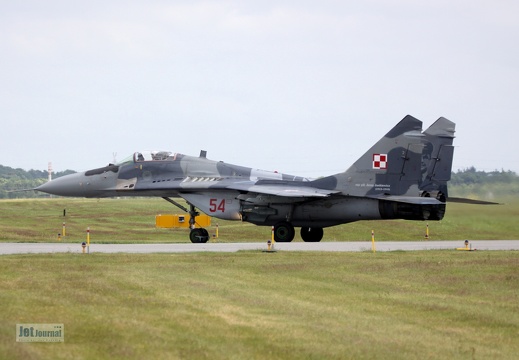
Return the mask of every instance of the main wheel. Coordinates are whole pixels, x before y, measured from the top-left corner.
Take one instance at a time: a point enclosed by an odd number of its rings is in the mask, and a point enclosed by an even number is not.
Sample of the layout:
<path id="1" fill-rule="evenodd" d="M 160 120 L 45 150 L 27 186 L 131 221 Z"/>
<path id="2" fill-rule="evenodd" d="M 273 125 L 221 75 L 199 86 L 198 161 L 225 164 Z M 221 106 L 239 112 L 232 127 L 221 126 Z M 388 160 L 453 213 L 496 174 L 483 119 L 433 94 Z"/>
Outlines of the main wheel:
<path id="1" fill-rule="evenodd" d="M 303 240 L 303 241 L 308 242 L 318 242 L 322 239 L 324 232 L 322 228 L 318 227 L 302 227 L 300 233 Z"/>
<path id="2" fill-rule="evenodd" d="M 294 228 L 290 223 L 286 222 L 279 222 L 281 223 L 277 223 L 274 227 L 274 240 L 278 242 L 291 242 L 295 236 L 295 232 Z"/>
<path id="3" fill-rule="evenodd" d="M 209 240 L 209 235 L 207 230 L 203 228 L 196 228 L 191 230 L 190 235 L 190 239 L 192 243 L 205 243 Z"/>

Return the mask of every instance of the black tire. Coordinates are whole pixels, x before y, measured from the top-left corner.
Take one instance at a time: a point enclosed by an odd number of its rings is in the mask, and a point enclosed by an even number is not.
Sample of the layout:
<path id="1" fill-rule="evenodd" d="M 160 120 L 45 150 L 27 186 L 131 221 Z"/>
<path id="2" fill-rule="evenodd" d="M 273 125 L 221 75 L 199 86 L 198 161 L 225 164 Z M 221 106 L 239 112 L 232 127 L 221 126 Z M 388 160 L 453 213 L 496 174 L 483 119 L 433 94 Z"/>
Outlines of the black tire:
<path id="1" fill-rule="evenodd" d="M 308 242 L 319 242 L 323 238 L 324 232 L 322 228 L 318 227 L 302 227 L 300 233 L 303 240 L 303 241 Z"/>
<path id="2" fill-rule="evenodd" d="M 208 242 L 209 238 L 209 234 L 207 230 L 204 228 L 199 229 L 201 230 L 202 235 L 201 242 L 204 243 Z"/>
<path id="3" fill-rule="evenodd" d="M 206 229 L 200 228 L 194 228 L 196 229 L 192 229 L 189 236 L 192 243 L 205 243 L 209 240 L 209 235 Z"/>
<path id="4" fill-rule="evenodd" d="M 279 222 L 281 223 L 277 223 L 274 227 L 274 240 L 277 242 L 290 242 L 294 239 L 295 233 L 294 227 L 289 223 L 287 222 Z"/>

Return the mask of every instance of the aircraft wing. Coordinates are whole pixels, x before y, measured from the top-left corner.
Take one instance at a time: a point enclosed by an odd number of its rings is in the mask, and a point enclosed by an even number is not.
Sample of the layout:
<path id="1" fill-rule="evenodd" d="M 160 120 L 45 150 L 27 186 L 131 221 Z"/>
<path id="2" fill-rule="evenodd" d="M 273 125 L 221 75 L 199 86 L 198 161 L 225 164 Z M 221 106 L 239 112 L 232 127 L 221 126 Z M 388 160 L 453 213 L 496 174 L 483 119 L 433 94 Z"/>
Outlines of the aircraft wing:
<path id="1" fill-rule="evenodd" d="M 296 183 L 294 184 L 271 181 L 259 181 L 255 183 L 247 182 L 234 183 L 228 186 L 228 189 L 251 192 L 261 194 L 273 195 L 283 197 L 326 197 L 339 192 L 339 191 L 321 189 L 309 186 L 301 185 L 301 183 Z"/>

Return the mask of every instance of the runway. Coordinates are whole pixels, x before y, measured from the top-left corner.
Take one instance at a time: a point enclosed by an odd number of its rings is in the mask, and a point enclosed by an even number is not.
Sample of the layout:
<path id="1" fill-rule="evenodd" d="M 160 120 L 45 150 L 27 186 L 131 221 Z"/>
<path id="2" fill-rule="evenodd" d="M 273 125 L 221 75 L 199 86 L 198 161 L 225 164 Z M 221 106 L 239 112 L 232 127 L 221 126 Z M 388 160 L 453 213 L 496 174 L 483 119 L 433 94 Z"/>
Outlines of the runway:
<path id="1" fill-rule="evenodd" d="M 205 252 L 226 252 L 231 253 L 241 251 L 257 251 L 266 250 L 268 245 L 264 243 L 217 243 L 195 244 L 190 243 L 176 244 L 90 244 L 89 253 L 182 253 Z M 372 242 L 324 242 L 314 243 L 294 242 L 292 243 L 276 243 L 274 247 L 275 251 L 313 251 L 336 252 L 354 252 L 371 251 Z M 0 243 L 0 255 L 18 254 L 73 253 L 82 253 L 81 243 Z M 441 250 L 452 250 L 465 247 L 463 240 L 454 241 L 420 241 L 402 242 L 387 241 L 375 243 L 376 251 L 402 251 Z M 519 240 L 479 240 L 470 242 L 470 248 L 478 250 L 519 250 Z"/>

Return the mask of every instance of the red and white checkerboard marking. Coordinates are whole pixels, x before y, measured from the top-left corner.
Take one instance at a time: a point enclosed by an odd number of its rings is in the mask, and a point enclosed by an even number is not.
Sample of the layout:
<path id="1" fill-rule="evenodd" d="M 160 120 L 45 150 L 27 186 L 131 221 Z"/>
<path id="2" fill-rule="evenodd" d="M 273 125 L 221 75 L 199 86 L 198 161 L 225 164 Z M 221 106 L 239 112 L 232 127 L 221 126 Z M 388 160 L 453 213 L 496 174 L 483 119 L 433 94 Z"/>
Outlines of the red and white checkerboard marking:
<path id="1" fill-rule="evenodd" d="M 373 154 L 373 169 L 387 169 L 387 154 Z"/>

